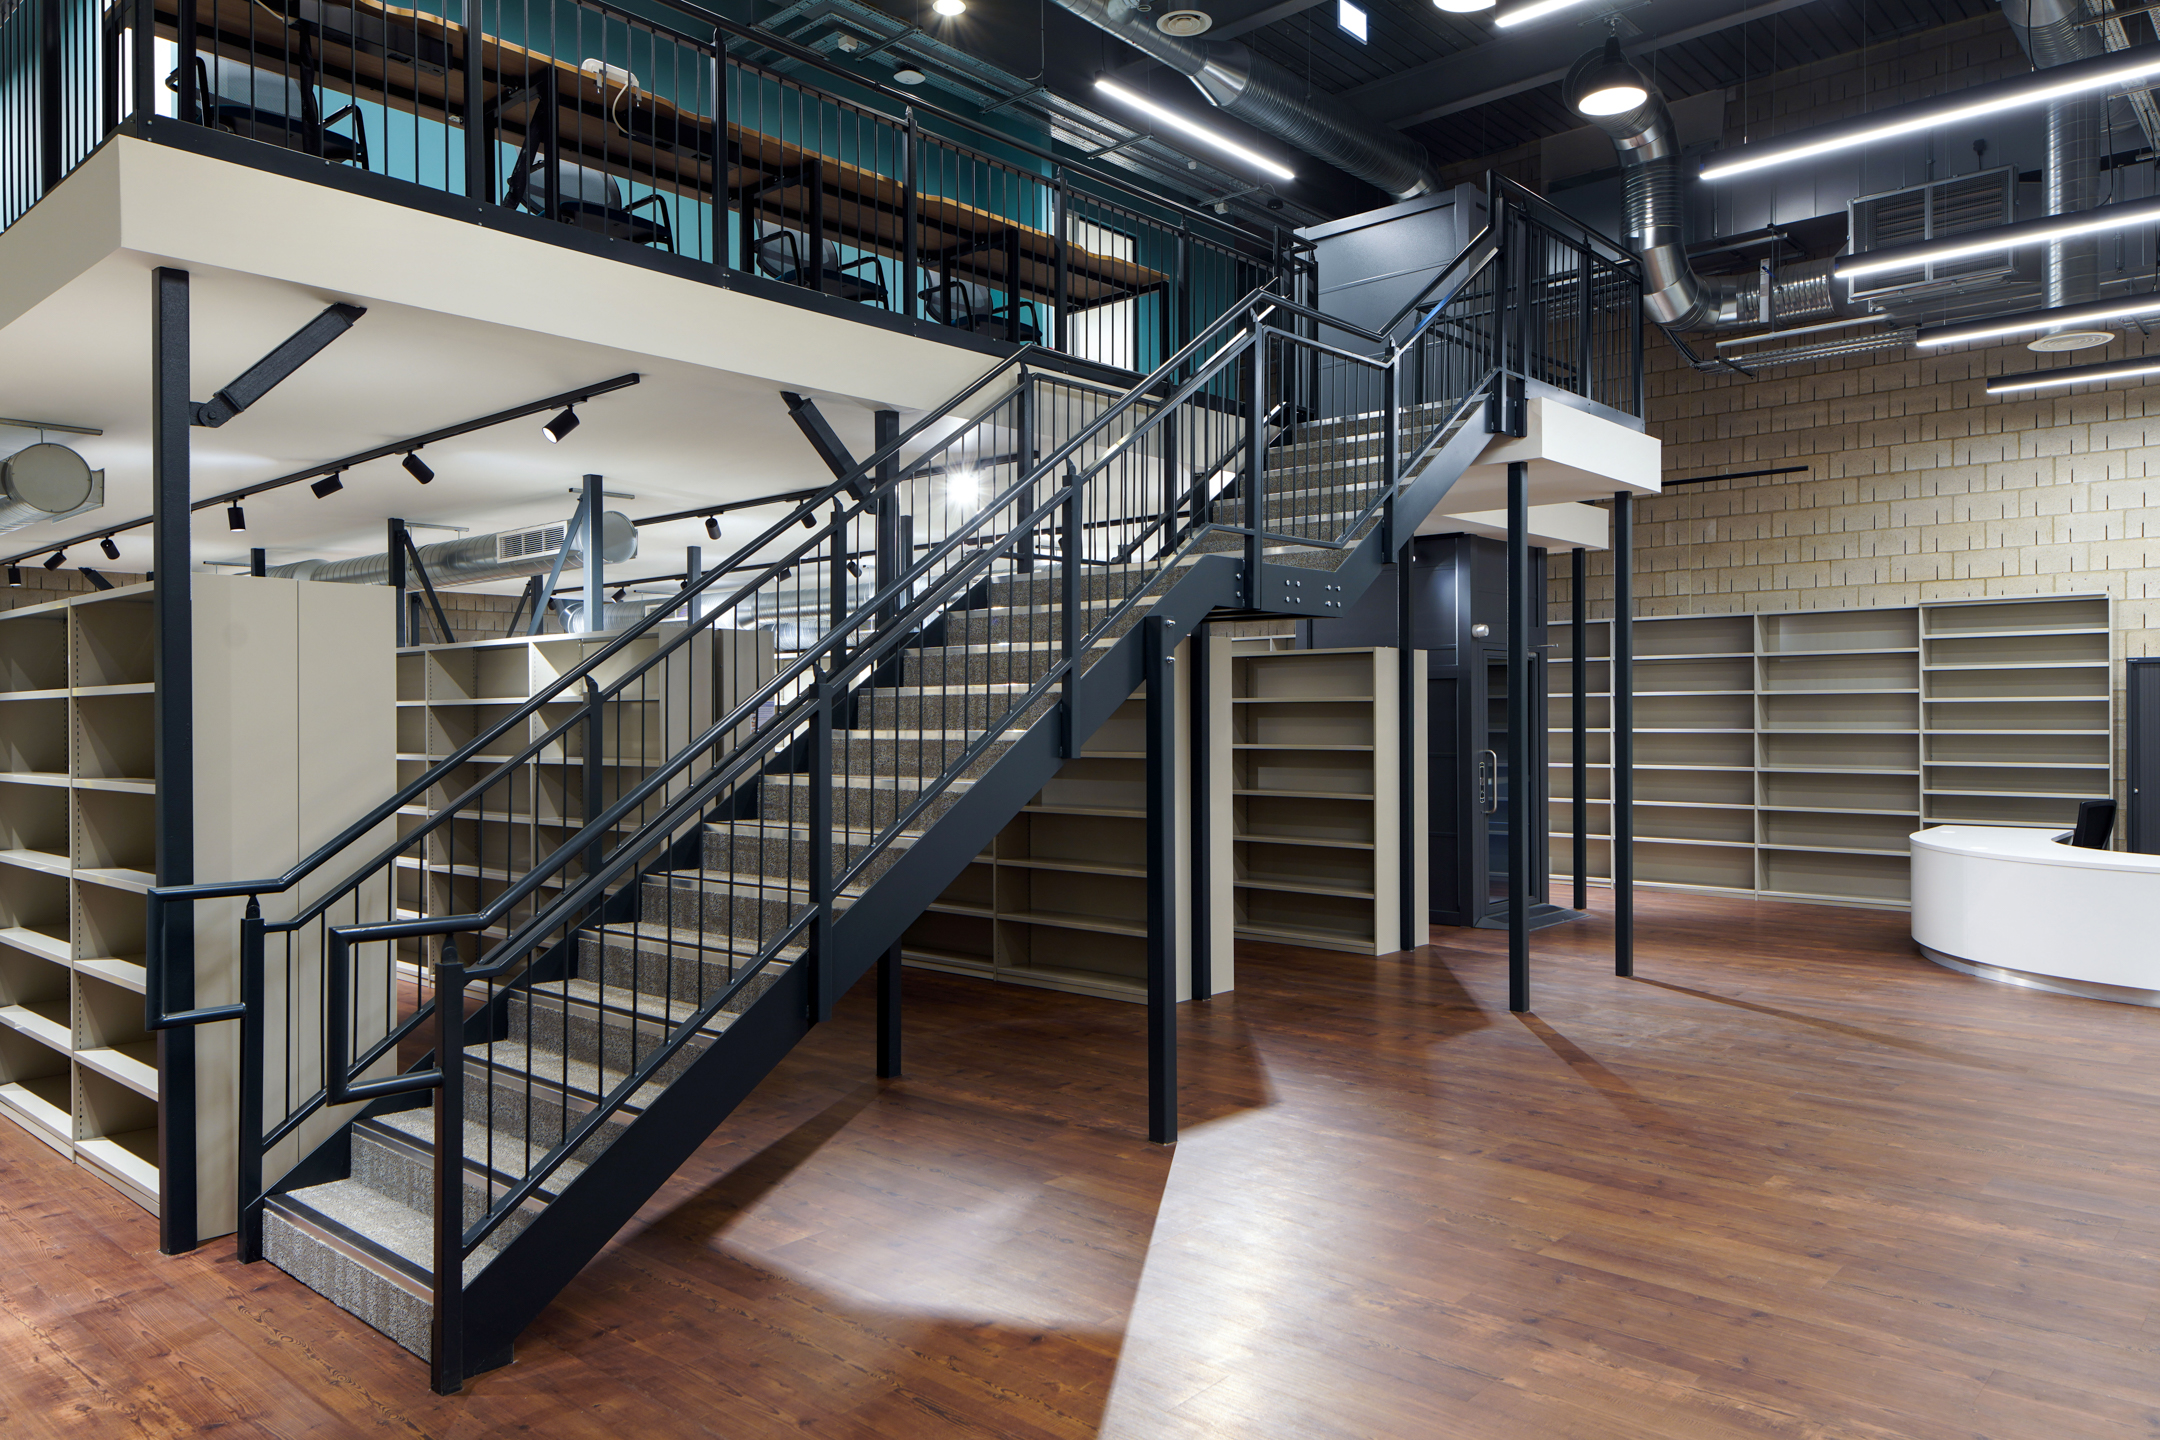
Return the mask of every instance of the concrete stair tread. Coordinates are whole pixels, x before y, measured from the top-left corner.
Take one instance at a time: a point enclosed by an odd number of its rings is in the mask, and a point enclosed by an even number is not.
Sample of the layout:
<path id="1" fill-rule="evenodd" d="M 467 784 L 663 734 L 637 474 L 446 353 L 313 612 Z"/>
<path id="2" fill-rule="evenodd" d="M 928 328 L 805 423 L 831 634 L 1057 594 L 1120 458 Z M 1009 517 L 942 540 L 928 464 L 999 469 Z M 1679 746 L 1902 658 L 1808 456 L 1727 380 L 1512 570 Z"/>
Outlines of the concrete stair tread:
<path id="1" fill-rule="evenodd" d="M 339 1180 L 274 1196 L 271 1203 L 290 1220 L 313 1223 L 318 1231 L 325 1220 L 336 1230 L 335 1239 L 371 1248 L 376 1261 L 385 1262 L 406 1280 L 419 1280 L 424 1298 L 434 1263 L 433 1216 L 407 1206 L 355 1180 Z M 465 1261 L 464 1272 L 468 1283 L 497 1255 L 507 1241 L 499 1233 L 492 1235 Z M 381 1265 L 371 1265 L 381 1275 Z"/>
<path id="2" fill-rule="evenodd" d="M 514 1040 L 502 1040 L 467 1048 L 468 1060 L 476 1060 L 499 1077 L 507 1077 L 517 1084 L 530 1083 L 544 1088 L 565 1091 L 587 1105 L 608 1094 L 629 1076 L 627 1071 Z M 649 1107 L 667 1087 L 668 1080 L 649 1081 L 626 1098 L 619 1112 L 627 1120 Z M 729 1027 L 724 1024 L 711 1033 L 717 1034 Z M 728 1013 L 730 1024 L 737 1017 Z"/>
<path id="3" fill-rule="evenodd" d="M 582 1009 L 628 1020 L 663 1021 L 672 1028 L 692 1018 L 702 1007 L 695 1002 L 667 999 L 655 992 L 631 991 L 617 985 L 604 985 L 590 980 L 574 978 L 537 984 L 531 987 L 533 994 L 553 997 Z M 714 1023 L 700 1028 L 716 1035 L 727 1028 L 726 1023 Z M 724 1017 L 730 1012 L 716 1012 Z"/>
<path id="4" fill-rule="evenodd" d="M 617 922 L 588 929 L 585 933 L 607 941 L 625 944 L 643 953 L 659 946 L 690 953 L 731 956 L 754 955 L 759 947 L 751 942 L 694 927 L 671 926 L 652 922 L 642 923 Z M 788 946 L 775 953 L 775 960 L 790 962 L 806 953 L 803 946 Z"/>

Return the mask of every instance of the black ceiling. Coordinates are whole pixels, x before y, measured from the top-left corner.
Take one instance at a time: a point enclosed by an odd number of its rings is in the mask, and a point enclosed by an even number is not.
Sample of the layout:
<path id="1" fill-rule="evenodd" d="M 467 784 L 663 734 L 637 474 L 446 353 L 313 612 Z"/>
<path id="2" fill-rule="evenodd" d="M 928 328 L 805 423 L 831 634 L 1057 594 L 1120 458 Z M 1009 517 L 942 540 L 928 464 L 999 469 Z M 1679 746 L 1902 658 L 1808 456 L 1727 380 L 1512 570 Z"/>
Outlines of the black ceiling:
<path id="1" fill-rule="evenodd" d="M 1742 11 L 1777 8 L 1756 0 L 1590 0 L 1578 10 L 1511 32 L 1495 28 L 1492 9 L 1471 16 L 1443 12 L 1429 0 L 1356 0 L 1369 14 L 1369 40 L 1362 45 L 1336 28 L 1336 0 L 1321 0 L 1302 9 L 1284 0 L 1152 0 L 1152 13 L 1195 7 L 1216 17 L 1216 39 L 1225 33 L 1310 81 L 1315 91 L 1337 95 L 1424 143 L 1441 165 L 1470 160 L 1573 129 L 1583 122 L 1560 101 L 1556 80 L 1535 84 L 1435 118 L 1419 117 L 1512 84 L 1510 74 L 1550 72 L 1601 42 L 1616 12 L 1624 39 L 1684 35 L 1638 56 L 1670 99 L 1765 80 L 1777 71 L 1858 52 L 1866 46 L 1998 11 L 1996 0 L 1809 0 L 1735 25 L 1727 22 Z M 939 39 L 1098 110 L 1113 108 L 1095 98 L 1092 81 L 1103 70 L 1115 70 L 1167 102 L 1204 116 L 1208 107 L 1188 82 L 1045 0 L 973 0 L 961 21 L 938 22 L 925 0 L 869 0 L 887 13 L 932 29 Z M 1299 199 L 1328 214 L 1348 214 L 1386 201 L 1371 188 L 1308 163 L 1295 187 Z M 1253 136 L 1260 149 L 1280 153 L 1281 142 Z M 1253 133 L 1216 115 L 1223 129 L 1249 137 Z"/>

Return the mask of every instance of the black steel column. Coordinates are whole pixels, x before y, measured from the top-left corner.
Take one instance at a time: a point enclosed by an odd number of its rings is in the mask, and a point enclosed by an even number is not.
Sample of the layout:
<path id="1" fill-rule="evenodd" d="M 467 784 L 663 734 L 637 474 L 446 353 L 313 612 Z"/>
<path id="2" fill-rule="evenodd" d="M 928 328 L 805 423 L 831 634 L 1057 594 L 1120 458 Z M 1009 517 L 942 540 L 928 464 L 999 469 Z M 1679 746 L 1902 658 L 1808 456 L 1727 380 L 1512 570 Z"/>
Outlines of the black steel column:
<path id="1" fill-rule="evenodd" d="M 602 555 L 602 475 L 586 473 L 583 477 L 584 549 L 585 629 L 588 634 L 605 630 L 604 562 Z M 551 155 L 551 175 L 555 169 Z"/>
<path id="2" fill-rule="evenodd" d="M 703 578 L 702 546 L 692 545 L 686 547 L 684 590 L 690 590 Z M 703 605 L 703 596 L 690 599 L 687 609 L 686 621 L 694 626 L 700 618 Z"/>
<path id="3" fill-rule="evenodd" d="M 1571 794 L 1573 798 L 1573 908 L 1579 912 L 1587 910 L 1587 764 L 1586 753 L 1587 655 L 1586 552 L 1579 546 L 1572 551 L 1571 619 L 1572 623 L 1572 687 Z"/>
<path id="4" fill-rule="evenodd" d="M 1184 887 L 1192 905 L 1190 976 L 1192 999 L 1205 1002 L 1212 995 L 1212 889 L 1211 866 L 1212 822 L 1209 786 L 1212 740 L 1210 729 L 1208 631 L 1204 622 L 1195 626 L 1190 638 L 1188 692 L 1191 778 L 1190 871 Z"/>
<path id="5" fill-rule="evenodd" d="M 462 111 L 466 198 L 479 201 L 493 200 L 491 149 L 487 133 L 483 61 L 481 0 L 463 0 L 461 12 L 463 23 L 461 62 L 464 93 Z M 551 165 L 556 157 L 549 155 Z"/>
<path id="6" fill-rule="evenodd" d="M 1509 967 L 1509 1009 L 1520 1014 L 1531 1009 L 1529 984 L 1528 915 L 1532 847 L 1530 832 L 1534 783 L 1531 777 L 1530 641 L 1534 600 L 1528 551 L 1527 462 L 1511 462 L 1508 467 L 1507 609 L 1508 643 L 1506 664 L 1508 744 L 1507 818 Z"/>
<path id="7" fill-rule="evenodd" d="M 1246 354 L 1249 370 L 1247 389 L 1248 426 L 1244 492 L 1245 554 L 1246 569 L 1243 601 L 1248 608 L 1260 608 L 1263 546 L 1262 534 L 1266 520 L 1265 468 L 1267 395 L 1267 330 L 1257 324 Z"/>
<path id="8" fill-rule="evenodd" d="M 889 457 L 877 466 L 873 482 L 880 493 L 875 518 L 874 545 L 875 588 L 881 591 L 906 571 L 910 558 L 902 553 L 900 531 L 902 501 L 897 487 L 892 485 L 898 474 L 898 456 Z M 898 411 L 882 409 L 873 412 L 873 449 L 883 450 L 898 438 L 900 431 Z M 880 614 L 879 623 L 886 623 L 897 615 L 899 607 L 896 601 Z"/>
<path id="9" fill-rule="evenodd" d="M 152 520 L 153 546 L 154 710 L 156 869 L 160 887 L 194 883 L 193 669 L 192 664 L 189 274 L 162 266 L 153 272 Z M 198 1194 L 196 1032 L 192 1026 L 159 1030 L 160 1250 L 168 1254 L 184 1253 L 198 1245 Z M 168 1013 L 193 1009 L 196 1004 L 193 908 L 184 901 L 162 906 L 166 990 L 161 999 Z"/>
<path id="10" fill-rule="evenodd" d="M 1633 940 L 1633 718 L 1632 565 L 1633 531 L 1632 498 L 1625 491 L 1614 496 L 1613 512 L 1614 609 L 1610 665 L 1612 728 L 1610 797 L 1615 974 L 1625 977 L 1634 973 Z"/>
<path id="11" fill-rule="evenodd" d="M 386 523 L 389 572 L 388 582 L 394 592 L 395 608 L 395 646 L 403 649 L 411 643 L 410 614 L 407 598 L 407 571 L 404 524 L 400 518 L 389 518 Z"/>
<path id="12" fill-rule="evenodd" d="M 903 144 L 901 185 L 903 190 L 901 276 L 903 313 L 911 320 L 917 317 L 919 255 L 918 251 L 919 209 L 917 173 L 920 132 L 916 112 L 908 106 Z M 744 267 L 749 268 L 751 261 L 746 255 Z"/>
<path id="13" fill-rule="evenodd" d="M 1177 1139 L 1176 1012 L 1176 843 L 1173 666 L 1167 618 L 1153 614 L 1143 621 L 1143 670 L 1146 686 L 1146 825 L 1148 1000 L 1149 1140 L 1169 1144 Z"/>
<path id="14" fill-rule="evenodd" d="M 882 1078 L 899 1078 L 902 1073 L 902 954 L 900 942 L 896 942 L 879 958 L 877 973 L 877 1077 Z"/>
<path id="15" fill-rule="evenodd" d="M 64 77 L 62 55 L 63 12 L 61 0 L 40 0 L 39 124 L 41 193 L 49 193 L 62 179 L 63 152 L 61 143 L 64 125 Z"/>
<path id="16" fill-rule="evenodd" d="M 265 548 L 257 547 L 250 549 L 249 573 L 252 578 L 266 578 L 267 570 L 267 552 Z"/>

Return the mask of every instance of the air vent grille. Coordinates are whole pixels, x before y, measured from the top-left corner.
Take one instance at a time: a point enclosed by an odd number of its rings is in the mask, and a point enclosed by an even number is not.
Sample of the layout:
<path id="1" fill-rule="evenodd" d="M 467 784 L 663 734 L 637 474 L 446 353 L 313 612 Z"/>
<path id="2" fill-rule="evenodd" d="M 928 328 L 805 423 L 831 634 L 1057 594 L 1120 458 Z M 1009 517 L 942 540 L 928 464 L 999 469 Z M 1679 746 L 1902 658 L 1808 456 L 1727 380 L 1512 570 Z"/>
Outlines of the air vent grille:
<path id="1" fill-rule="evenodd" d="M 2008 224 L 2013 219 L 2015 172 L 2008 166 L 1852 200 L 1848 209 L 1853 252 L 1857 254 Z M 1854 299 L 1955 292 L 1994 285 L 2015 274 L 2014 254 L 2005 250 L 1867 276 L 1851 282 Z"/>
<path id="2" fill-rule="evenodd" d="M 501 532 L 497 537 L 497 562 L 502 563 L 520 560 L 539 555 L 552 555 L 563 547 L 567 532 L 567 525 L 557 524 L 524 530 Z"/>

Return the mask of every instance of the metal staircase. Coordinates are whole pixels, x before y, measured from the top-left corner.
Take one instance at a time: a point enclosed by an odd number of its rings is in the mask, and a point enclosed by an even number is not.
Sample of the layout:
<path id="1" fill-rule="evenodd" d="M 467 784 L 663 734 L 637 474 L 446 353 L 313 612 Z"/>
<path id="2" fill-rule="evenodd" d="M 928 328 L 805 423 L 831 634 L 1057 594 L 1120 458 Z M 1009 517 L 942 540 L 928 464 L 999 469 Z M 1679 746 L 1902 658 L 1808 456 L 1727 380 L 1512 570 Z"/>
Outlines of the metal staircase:
<path id="1" fill-rule="evenodd" d="M 178 1019 L 241 1020 L 241 1256 L 271 1260 L 429 1361 L 438 1391 L 509 1359 L 514 1338 L 1120 704 L 1159 674 L 1170 647 L 1213 613 L 1337 614 L 1364 590 L 1539 385 L 1632 413 L 1639 408 L 1639 279 L 1626 252 L 1495 181 L 1491 227 L 1383 333 L 1350 328 L 1271 289 L 1255 293 L 1123 394 L 1033 367 L 1023 351 L 750 543 L 736 557 L 461 748 L 285 877 L 154 893 L 150 1004 L 156 1016 L 187 905 L 243 896 L 241 1002 Z M 782 638 L 776 673 L 722 711 L 710 701 L 714 637 L 763 625 Z M 488 815 L 559 808 L 558 824 L 504 835 Z M 320 1031 L 280 1024 L 320 995 Z"/>

